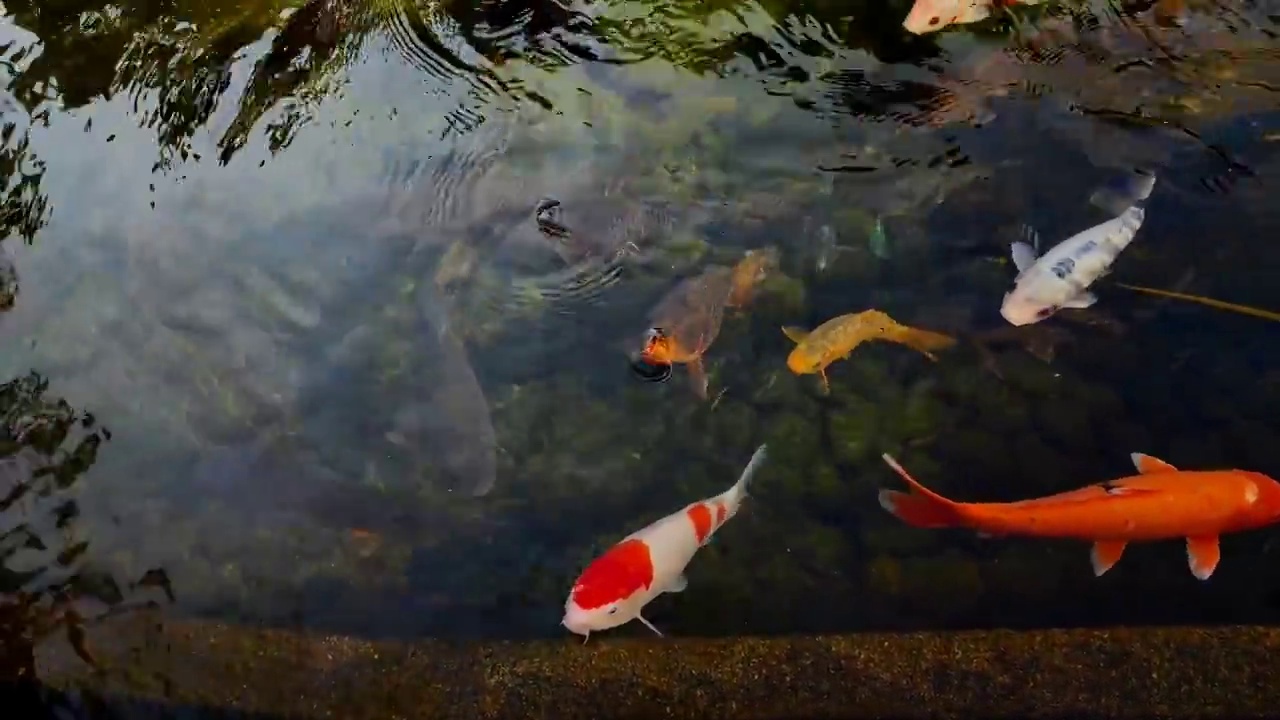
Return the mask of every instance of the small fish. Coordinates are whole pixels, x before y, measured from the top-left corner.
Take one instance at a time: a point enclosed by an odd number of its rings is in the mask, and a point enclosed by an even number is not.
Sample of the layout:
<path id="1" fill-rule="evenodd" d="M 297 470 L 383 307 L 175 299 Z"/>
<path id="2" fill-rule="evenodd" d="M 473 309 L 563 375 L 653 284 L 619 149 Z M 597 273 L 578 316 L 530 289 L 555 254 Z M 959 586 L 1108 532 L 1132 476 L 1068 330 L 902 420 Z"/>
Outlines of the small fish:
<path id="1" fill-rule="evenodd" d="M 1006 503 L 962 503 L 949 500 L 925 488 L 888 454 L 881 457 L 912 488 L 910 493 L 881 489 L 878 500 L 885 509 L 911 526 L 926 528 L 963 527 L 989 536 L 1012 535 L 1092 541 L 1092 563 L 1095 576 L 1101 576 L 1117 563 L 1129 542 L 1185 538 L 1190 571 L 1201 581 L 1210 578 L 1220 560 L 1219 535 L 1258 528 L 1280 522 L 1280 483 L 1261 473 L 1240 470 L 1182 471 L 1159 459 L 1139 453 L 1130 454 L 1139 474 L 1045 497 Z"/>
<path id="2" fill-rule="evenodd" d="M 1034 5 L 1044 0 L 1024 0 L 1020 3 L 1015 0 L 916 0 L 903 24 L 905 30 L 917 35 L 931 33 L 953 24 L 967 24 L 981 21 L 989 17 L 996 8 L 1017 4 Z"/>
<path id="3" fill-rule="evenodd" d="M 1014 288 L 1005 294 L 1000 314 L 1013 325 L 1026 325 L 1044 320 L 1063 308 L 1088 308 L 1098 300 L 1088 289 L 1097 279 L 1108 273 L 1120 253 L 1133 241 L 1145 218 L 1144 203 L 1155 183 L 1155 176 L 1146 174 L 1136 192 L 1134 204 L 1114 218 L 1068 238 L 1041 256 L 1037 256 L 1038 238 L 1034 230 L 1027 228 L 1027 234 L 1031 242 L 1014 242 L 1011 247 L 1012 260 L 1019 271 Z"/>
<path id="4" fill-rule="evenodd" d="M 1211 307 L 1275 321 L 1280 321 L 1280 312 L 1222 301 L 1202 296 L 1116 282 L 1117 286 L 1139 292 L 1165 297 L 1199 303 Z"/>
<path id="5" fill-rule="evenodd" d="M 735 484 L 723 493 L 694 503 L 627 536 L 586 567 L 576 581 L 566 602 L 562 625 L 573 633 L 583 635 L 585 642 L 591 632 L 605 630 L 638 620 L 660 637 L 661 632 L 641 615 L 644 607 L 660 594 L 681 592 L 688 586 L 684 571 L 695 554 L 739 509 L 750 481 L 766 458 L 766 446 L 760 445 Z"/>
<path id="6" fill-rule="evenodd" d="M 957 344 L 955 338 L 939 333 L 914 328 L 899 324 L 884 312 L 872 309 L 859 313 L 842 315 L 828 320 L 812 331 L 791 327 L 783 327 L 783 334 L 798 344 L 787 357 L 787 366 L 795 374 L 819 374 L 824 393 L 829 392 L 829 383 L 825 373 L 825 368 L 836 360 L 847 358 L 858 345 L 867 340 L 882 340 L 900 343 L 919 351 L 935 362 L 937 357 L 930 351 L 945 349 Z"/>
<path id="7" fill-rule="evenodd" d="M 868 238 L 868 246 L 873 255 L 882 260 L 886 260 L 890 258 L 891 254 L 890 247 L 890 240 L 885 229 L 881 218 L 877 217 Z"/>
<path id="8" fill-rule="evenodd" d="M 676 363 L 686 364 L 694 390 L 701 399 L 708 399 L 708 383 L 702 357 L 718 335 L 726 307 L 742 307 L 753 297 L 755 284 L 766 275 L 776 257 L 776 251 L 763 250 L 751 252 L 733 267 L 710 266 L 699 275 L 684 280 L 669 291 L 650 314 L 650 327 L 644 335 L 642 349 L 631 365 L 638 373 L 645 364 L 655 369 L 640 372 L 648 379 L 665 381 L 669 375 L 667 368 Z"/>
<path id="9" fill-rule="evenodd" d="M 837 233 L 830 224 L 823 224 L 818 228 L 817 235 L 818 239 L 815 245 L 816 251 L 814 259 L 815 268 L 820 273 L 825 272 L 834 261 L 837 255 L 850 249 L 840 245 Z"/>

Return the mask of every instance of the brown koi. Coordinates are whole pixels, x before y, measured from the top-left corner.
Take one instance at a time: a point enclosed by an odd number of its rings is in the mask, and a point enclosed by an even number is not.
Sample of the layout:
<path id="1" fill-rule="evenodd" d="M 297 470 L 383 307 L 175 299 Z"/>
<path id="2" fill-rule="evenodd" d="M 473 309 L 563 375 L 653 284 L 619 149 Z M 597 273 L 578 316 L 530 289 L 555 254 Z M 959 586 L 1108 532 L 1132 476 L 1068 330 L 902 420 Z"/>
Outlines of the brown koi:
<path id="1" fill-rule="evenodd" d="M 719 333 L 726 308 L 743 306 L 753 298 L 755 285 L 764 278 L 776 262 L 776 251 L 767 249 L 750 252 L 732 268 L 721 266 L 710 266 L 699 275 L 685 279 L 668 292 L 650 314 L 651 327 L 645 334 L 639 359 L 651 367 L 668 368 L 675 364 L 685 364 L 695 391 L 703 400 L 708 399 L 708 383 L 702 358 Z M 666 379 L 660 375 L 656 379 Z"/>

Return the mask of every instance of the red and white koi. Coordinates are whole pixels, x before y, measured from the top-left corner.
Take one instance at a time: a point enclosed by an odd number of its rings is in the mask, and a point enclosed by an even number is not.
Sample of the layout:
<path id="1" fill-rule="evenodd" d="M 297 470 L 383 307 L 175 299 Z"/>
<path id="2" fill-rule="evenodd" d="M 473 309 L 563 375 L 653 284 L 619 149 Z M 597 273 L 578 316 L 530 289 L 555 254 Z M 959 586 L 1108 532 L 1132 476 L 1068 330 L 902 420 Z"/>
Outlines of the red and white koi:
<path id="1" fill-rule="evenodd" d="M 584 642 L 591 632 L 616 627 L 636 619 L 661 637 L 661 632 L 641 615 L 643 608 L 660 594 L 681 592 L 688 586 L 684 571 L 695 554 L 739 510 L 749 482 L 766 457 L 766 446 L 761 445 L 755 452 L 736 483 L 723 493 L 694 503 L 627 536 L 585 568 L 575 583 L 566 602 L 562 625 L 572 632 L 584 636 Z"/>

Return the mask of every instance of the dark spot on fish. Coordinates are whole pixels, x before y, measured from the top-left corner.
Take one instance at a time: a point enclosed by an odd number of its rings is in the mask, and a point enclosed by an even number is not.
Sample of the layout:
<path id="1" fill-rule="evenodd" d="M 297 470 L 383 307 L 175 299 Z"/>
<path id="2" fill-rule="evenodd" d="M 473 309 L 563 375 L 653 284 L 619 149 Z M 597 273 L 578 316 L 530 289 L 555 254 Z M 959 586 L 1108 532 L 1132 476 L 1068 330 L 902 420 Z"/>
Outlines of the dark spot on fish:
<path id="1" fill-rule="evenodd" d="M 1072 258 L 1064 258 L 1051 268 L 1051 272 L 1060 279 L 1064 279 L 1074 270 L 1075 262 Z"/>
<path id="2" fill-rule="evenodd" d="M 929 21 L 929 26 L 934 26 L 938 25 L 940 21 L 940 17 L 934 15 Z"/>
<path id="3" fill-rule="evenodd" d="M 1052 315 L 1060 309 L 1060 306 L 1050 306 L 1037 311 L 1037 318 L 1042 319 L 1046 318 Z"/>
<path id="4" fill-rule="evenodd" d="M 1112 481 L 1108 481 L 1099 484 L 1106 494 L 1112 495 L 1120 493 L 1122 491 L 1122 487 L 1116 484 Z"/>

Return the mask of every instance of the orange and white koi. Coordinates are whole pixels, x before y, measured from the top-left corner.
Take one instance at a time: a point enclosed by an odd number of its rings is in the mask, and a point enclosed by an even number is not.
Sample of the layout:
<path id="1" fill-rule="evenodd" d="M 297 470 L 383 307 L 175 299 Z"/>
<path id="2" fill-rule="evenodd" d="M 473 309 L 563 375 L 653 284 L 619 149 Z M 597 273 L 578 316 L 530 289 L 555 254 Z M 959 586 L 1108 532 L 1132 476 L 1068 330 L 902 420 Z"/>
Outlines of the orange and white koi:
<path id="1" fill-rule="evenodd" d="M 1045 0 L 976 0 L 916 0 L 902 26 L 910 32 L 917 35 L 935 32 L 948 26 L 979 22 L 991 16 L 993 12 L 1000 8 L 1018 4 L 1028 5 L 1037 4 Z"/>
<path id="2" fill-rule="evenodd" d="M 695 554 L 740 508 L 748 484 L 766 457 L 766 447 L 762 444 L 755 452 L 736 483 L 723 493 L 694 503 L 627 536 L 586 567 L 576 581 L 566 602 L 562 625 L 573 633 L 583 635 L 585 641 L 591 632 L 606 630 L 637 619 L 655 633 L 663 636 L 641 613 L 646 605 L 660 594 L 681 592 L 688 586 L 684 571 Z"/>
<path id="3" fill-rule="evenodd" d="M 1129 542 L 1185 538 L 1189 567 L 1196 578 L 1207 581 L 1220 561 L 1219 535 L 1259 528 L 1280 522 L 1280 483 L 1262 473 L 1240 470 L 1183 471 L 1150 455 L 1130 454 L 1139 474 L 1044 497 L 1008 503 L 965 503 L 952 501 L 925 488 L 888 454 L 882 458 L 912 488 L 910 493 L 881 489 L 878 500 L 884 508 L 908 524 L 923 528 L 964 527 L 989 536 L 1006 535 L 1076 539 L 1092 542 L 1092 566 L 1096 576 L 1101 576 L 1117 563 Z"/>

